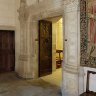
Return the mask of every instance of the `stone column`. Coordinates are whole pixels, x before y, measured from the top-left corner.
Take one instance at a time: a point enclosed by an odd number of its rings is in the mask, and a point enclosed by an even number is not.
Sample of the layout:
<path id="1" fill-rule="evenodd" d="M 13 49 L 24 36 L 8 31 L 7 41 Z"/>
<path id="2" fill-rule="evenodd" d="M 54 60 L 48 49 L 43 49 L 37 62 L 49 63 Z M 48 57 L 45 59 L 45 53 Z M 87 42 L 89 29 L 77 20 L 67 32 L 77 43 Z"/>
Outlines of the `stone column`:
<path id="1" fill-rule="evenodd" d="M 28 20 L 27 5 L 26 0 L 21 0 L 20 3 L 20 7 L 18 11 L 19 13 L 20 28 L 20 52 L 18 60 L 19 58 L 18 71 L 19 72 L 17 72 L 19 76 L 23 77 L 24 78 L 28 78 L 29 76 L 28 70 L 29 60 L 30 58 L 28 57 L 30 57 L 28 53 L 28 41 L 29 43 L 28 38 L 28 29 L 27 31 L 28 27 Z"/>
<path id="2" fill-rule="evenodd" d="M 80 57 L 80 51 L 79 53 L 80 44 L 79 46 L 80 42 L 79 38 L 80 36 L 80 15 L 79 4 L 79 0 L 64 0 L 64 17 L 63 15 L 64 23 L 64 44 L 65 48 L 64 51 L 65 49 L 64 56 L 63 73 L 63 77 L 62 92 L 63 96 L 79 96 L 79 69 L 80 59 L 79 61 Z"/>
<path id="3" fill-rule="evenodd" d="M 34 20 L 31 16 L 31 19 L 29 25 L 30 23 L 29 27 L 30 25 L 29 31 L 30 29 L 30 34 L 29 39 L 30 37 L 30 41 L 29 45 L 30 43 L 29 47 L 30 46 L 29 50 L 30 58 L 30 63 L 31 71 L 30 71 L 32 74 L 32 78 L 38 78 L 38 61 L 39 63 L 38 59 L 38 55 L 39 51 L 38 53 L 39 49 L 38 51 L 39 47 L 39 43 L 38 32 L 38 20 Z"/>

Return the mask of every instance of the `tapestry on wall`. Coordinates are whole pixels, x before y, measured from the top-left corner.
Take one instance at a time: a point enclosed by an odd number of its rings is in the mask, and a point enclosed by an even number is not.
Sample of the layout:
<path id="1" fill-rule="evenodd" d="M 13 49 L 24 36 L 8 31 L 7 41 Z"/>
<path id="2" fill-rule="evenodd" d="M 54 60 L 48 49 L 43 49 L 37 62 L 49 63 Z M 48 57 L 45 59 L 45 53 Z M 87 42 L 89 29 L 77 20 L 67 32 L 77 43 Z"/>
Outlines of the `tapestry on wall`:
<path id="1" fill-rule="evenodd" d="M 80 18 L 81 28 L 80 27 L 81 31 L 80 29 L 81 35 L 81 66 L 93 67 L 96 68 L 96 0 L 80 0 L 80 8 L 81 14 Z"/>

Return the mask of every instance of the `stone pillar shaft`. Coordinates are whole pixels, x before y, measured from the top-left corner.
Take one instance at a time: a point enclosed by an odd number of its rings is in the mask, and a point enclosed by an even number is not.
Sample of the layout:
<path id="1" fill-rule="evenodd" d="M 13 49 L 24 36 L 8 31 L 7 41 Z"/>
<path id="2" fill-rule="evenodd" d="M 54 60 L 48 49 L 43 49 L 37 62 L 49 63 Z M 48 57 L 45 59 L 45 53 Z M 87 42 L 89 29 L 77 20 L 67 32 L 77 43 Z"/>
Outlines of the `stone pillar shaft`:
<path id="1" fill-rule="evenodd" d="M 79 58 L 80 60 L 79 56 L 80 55 L 79 53 L 79 49 L 77 48 L 81 46 L 78 46 L 78 43 L 80 43 L 79 38 L 78 40 L 80 33 L 79 35 L 80 31 L 80 17 L 79 19 L 80 14 L 79 5 L 79 1 L 77 0 L 65 0 L 64 3 L 64 18 L 63 16 L 64 20 L 64 34 L 65 32 L 64 37 L 65 37 L 64 48 L 65 51 L 64 54 L 65 59 L 64 57 L 63 72 L 63 86 L 62 84 L 63 89 L 62 92 L 63 96 L 79 96 L 79 91 L 78 93 L 79 87 L 79 63 L 80 65 Z"/>
<path id="2" fill-rule="evenodd" d="M 28 70 L 29 62 L 28 45 L 28 41 L 29 43 L 28 38 L 28 16 L 26 8 L 27 6 L 26 0 L 20 0 L 20 7 L 18 11 L 19 13 L 20 28 L 20 49 L 19 60 L 18 75 L 24 78 L 27 78 L 29 75 L 28 71 L 29 72 Z"/>

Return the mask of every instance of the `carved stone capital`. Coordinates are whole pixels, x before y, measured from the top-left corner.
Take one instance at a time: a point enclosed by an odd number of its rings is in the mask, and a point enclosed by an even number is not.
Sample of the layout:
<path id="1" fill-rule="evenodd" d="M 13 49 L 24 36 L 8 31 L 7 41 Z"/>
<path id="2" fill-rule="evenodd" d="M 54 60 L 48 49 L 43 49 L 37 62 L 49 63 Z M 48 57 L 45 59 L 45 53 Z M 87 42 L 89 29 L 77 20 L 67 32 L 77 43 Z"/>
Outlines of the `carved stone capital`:
<path id="1" fill-rule="evenodd" d="M 26 0 L 21 0 L 20 3 L 20 8 L 17 10 L 19 14 L 19 18 L 20 22 L 23 22 L 27 20 L 28 19 L 28 15 L 27 6 Z"/>

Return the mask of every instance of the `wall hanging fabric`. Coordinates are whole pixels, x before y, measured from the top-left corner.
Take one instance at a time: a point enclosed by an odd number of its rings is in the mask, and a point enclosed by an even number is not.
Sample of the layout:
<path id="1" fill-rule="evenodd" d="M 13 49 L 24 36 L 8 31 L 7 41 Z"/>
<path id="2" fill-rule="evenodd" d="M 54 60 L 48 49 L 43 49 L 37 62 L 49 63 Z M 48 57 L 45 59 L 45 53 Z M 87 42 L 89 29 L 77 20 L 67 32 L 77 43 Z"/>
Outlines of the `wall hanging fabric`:
<path id="1" fill-rule="evenodd" d="M 81 14 L 80 19 L 80 24 L 81 22 L 80 26 L 81 25 L 80 27 L 81 31 L 80 29 L 81 35 L 81 66 L 84 66 L 96 68 L 96 0 L 80 0 L 80 14 L 81 12 L 80 16 Z"/>

